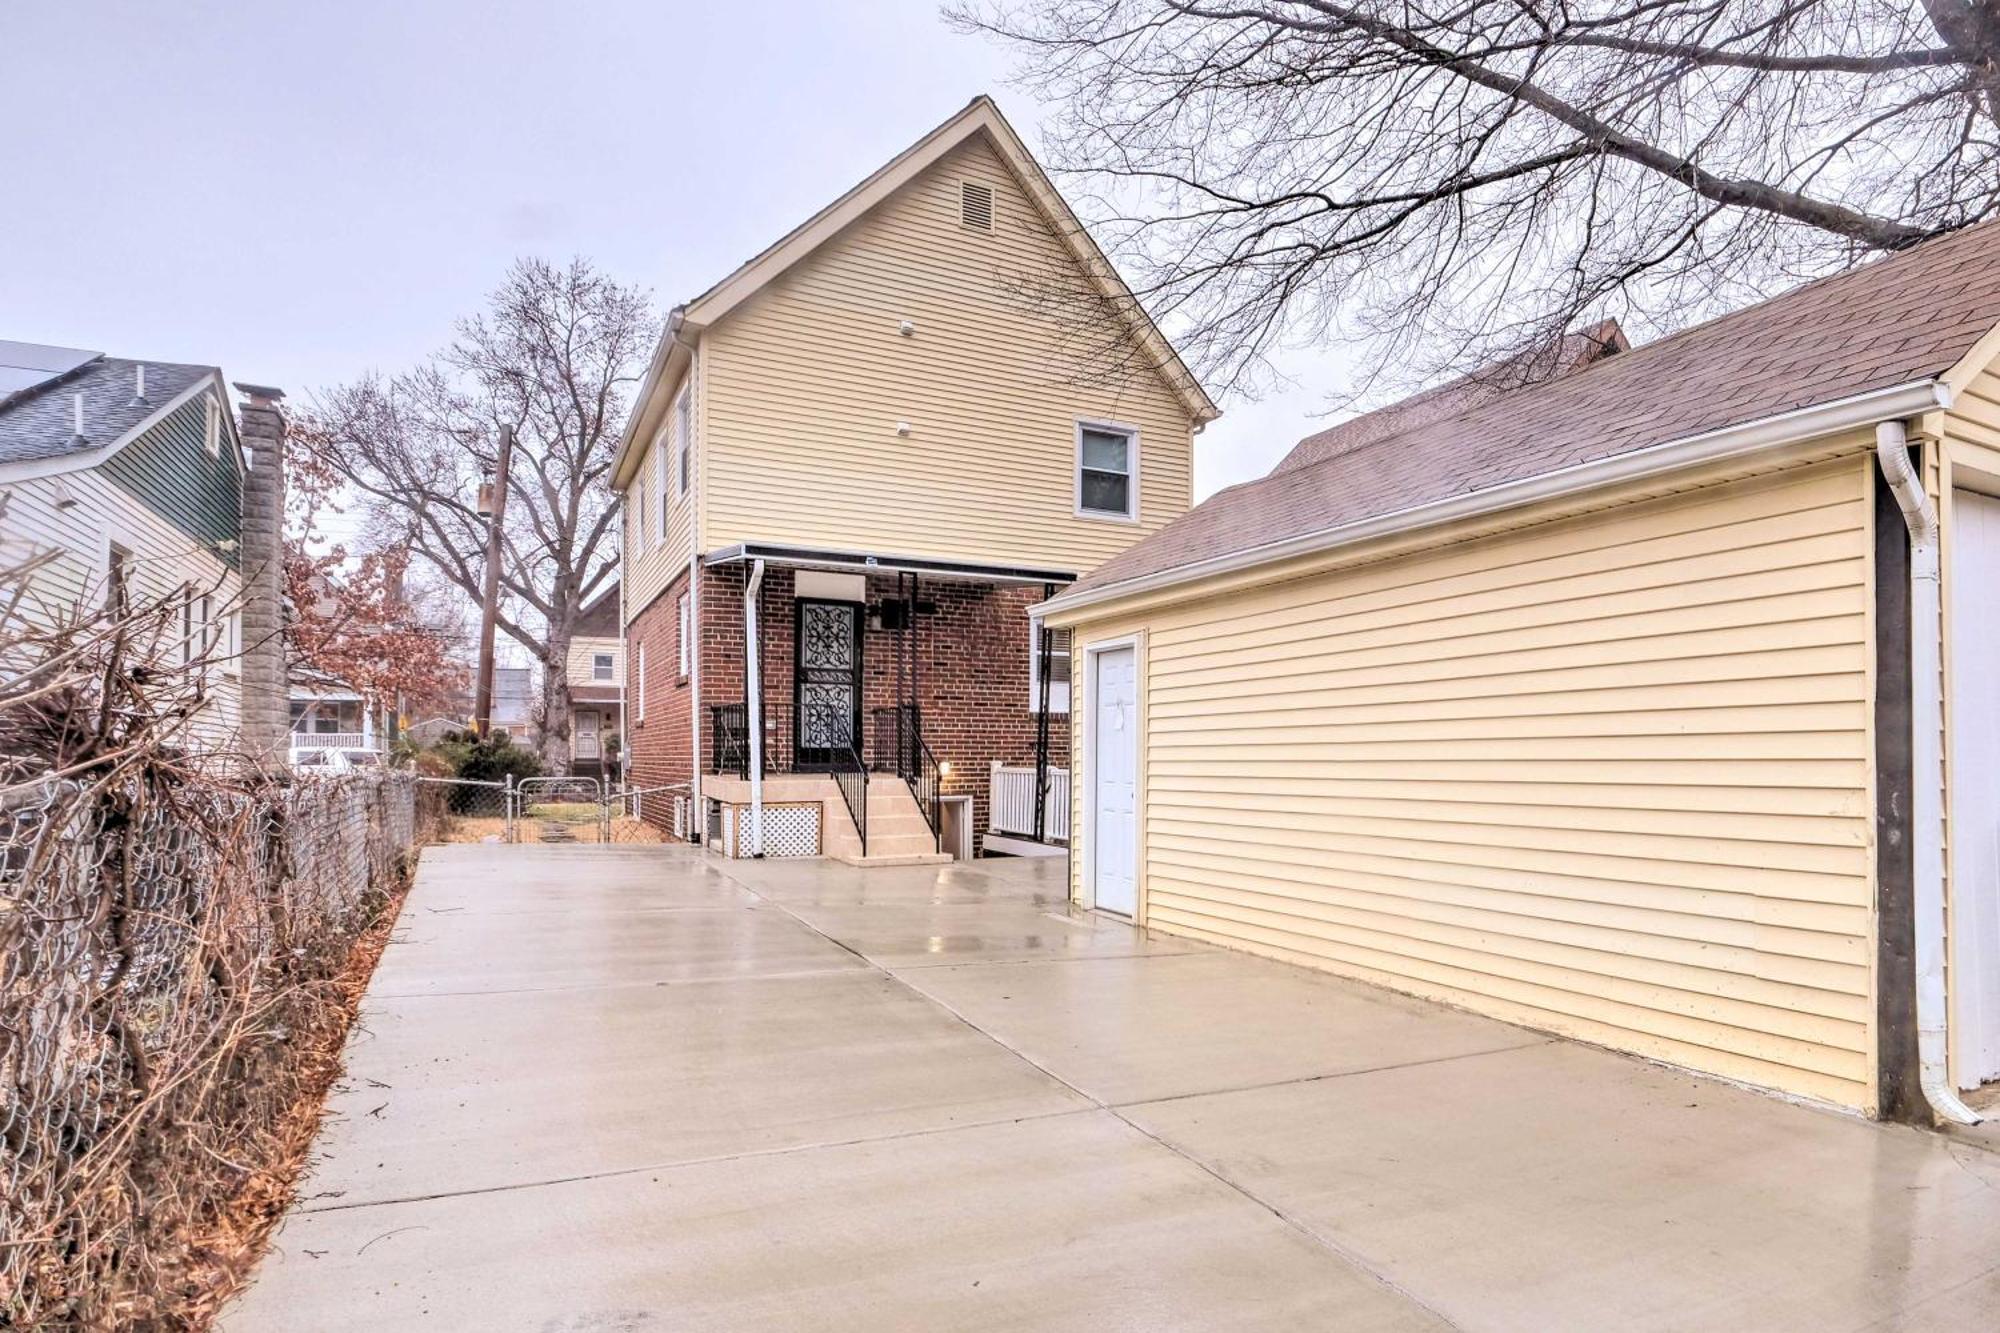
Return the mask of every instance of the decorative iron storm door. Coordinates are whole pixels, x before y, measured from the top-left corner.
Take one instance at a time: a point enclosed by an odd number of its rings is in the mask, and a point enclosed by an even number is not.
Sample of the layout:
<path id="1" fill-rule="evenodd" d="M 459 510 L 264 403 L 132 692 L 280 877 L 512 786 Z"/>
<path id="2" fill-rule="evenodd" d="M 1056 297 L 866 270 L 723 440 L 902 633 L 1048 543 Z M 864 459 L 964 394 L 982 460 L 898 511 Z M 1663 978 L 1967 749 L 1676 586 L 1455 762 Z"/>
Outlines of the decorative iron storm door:
<path id="1" fill-rule="evenodd" d="M 847 755 L 858 750 L 860 734 L 861 684 L 861 603 L 797 600 L 794 712 L 796 723 L 796 768 L 803 770 L 845 767 Z"/>

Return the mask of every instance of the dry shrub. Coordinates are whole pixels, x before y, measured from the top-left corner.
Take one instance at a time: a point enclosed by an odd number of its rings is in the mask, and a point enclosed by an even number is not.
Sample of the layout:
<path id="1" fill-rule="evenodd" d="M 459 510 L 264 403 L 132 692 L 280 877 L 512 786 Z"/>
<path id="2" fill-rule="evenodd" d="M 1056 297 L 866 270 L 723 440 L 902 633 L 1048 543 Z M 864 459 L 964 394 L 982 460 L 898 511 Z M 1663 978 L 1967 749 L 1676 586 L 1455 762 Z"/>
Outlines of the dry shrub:
<path id="1" fill-rule="evenodd" d="M 75 615 L 54 626 L 0 613 L 0 834 L 0 1326 L 64 1329 L 195 1328 L 248 1257 L 234 1219 L 266 1193 L 282 1196 L 328 1082 L 355 994 L 354 949 L 399 883 L 416 833 L 413 783 L 395 773 L 287 784 L 197 741 L 213 664 L 186 662 L 172 639 L 177 610 L 170 599 L 146 608 Z"/>

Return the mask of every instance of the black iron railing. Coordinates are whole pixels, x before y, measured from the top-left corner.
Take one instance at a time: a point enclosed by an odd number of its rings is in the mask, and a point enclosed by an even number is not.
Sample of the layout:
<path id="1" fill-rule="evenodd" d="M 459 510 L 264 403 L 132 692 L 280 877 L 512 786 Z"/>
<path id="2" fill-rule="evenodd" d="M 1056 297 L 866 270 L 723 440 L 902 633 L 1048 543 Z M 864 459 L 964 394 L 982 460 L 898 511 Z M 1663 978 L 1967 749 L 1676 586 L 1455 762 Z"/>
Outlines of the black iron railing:
<path id="1" fill-rule="evenodd" d="M 874 734 L 873 765 L 877 771 L 892 773 L 907 783 L 933 835 L 934 842 L 941 850 L 941 766 L 923 738 L 920 711 L 915 703 L 874 710 L 872 721 Z"/>
<path id="2" fill-rule="evenodd" d="M 740 703 L 715 705 L 711 706 L 712 771 L 718 774 L 732 774 L 747 779 L 750 774 L 750 747 L 746 705 Z"/>
<path id="3" fill-rule="evenodd" d="M 867 793 L 868 771 L 855 747 L 851 744 L 834 751 L 834 758 L 827 770 L 840 790 L 859 837 L 862 855 L 867 855 Z"/>

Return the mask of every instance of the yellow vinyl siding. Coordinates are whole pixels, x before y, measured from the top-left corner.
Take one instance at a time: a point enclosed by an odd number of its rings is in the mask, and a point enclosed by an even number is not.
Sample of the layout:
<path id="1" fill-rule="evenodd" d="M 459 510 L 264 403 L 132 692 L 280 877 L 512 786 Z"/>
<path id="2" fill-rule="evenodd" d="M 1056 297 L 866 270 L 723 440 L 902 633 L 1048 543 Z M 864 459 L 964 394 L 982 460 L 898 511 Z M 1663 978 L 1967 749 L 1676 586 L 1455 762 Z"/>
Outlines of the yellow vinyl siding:
<path id="1" fill-rule="evenodd" d="M 572 640 L 567 659 L 567 671 L 572 685 L 591 686 L 619 685 L 623 683 L 623 640 L 612 638 L 578 637 Z M 593 674 L 593 657 L 599 653 L 611 653 L 613 674 L 608 680 L 599 680 Z"/>
<path id="2" fill-rule="evenodd" d="M 1092 385 L 1056 314 L 1030 308 L 1017 280 L 1075 263 L 984 139 L 971 139 L 708 331 L 703 339 L 706 474 L 702 546 L 711 550 L 745 540 L 1085 571 L 1190 507 L 1192 426 L 1180 399 L 1149 369 Z M 1141 511 L 1137 523 L 1075 515 L 1075 427 L 1080 418 L 1139 428 Z M 994 230 L 980 233 L 959 225 L 960 181 L 975 180 L 994 189 Z"/>
<path id="3" fill-rule="evenodd" d="M 1868 1105 L 1872 1083 L 1871 495 L 1865 457 L 1842 460 L 1129 614 L 1080 612 L 1075 691 L 1079 754 L 1088 754 L 1087 645 L 1143 629 L 1142 911 L 1149 926 L 1340 972 L 1568 1035 L 1848 1106 Z M 1076 828 L 1089 792 L 1078 782 Z"/>
<path id="4" fill-rule="evenodd" d="M 639 464 L 625 493 L 625 616 L 635 618 L 669 584 L 685 570 L 696 547 L 696 525 L 702 465 L 701 433 L 701 358 L 697 357 L 682 381 L 669 389 L 667 399 L 670 405 L 685 386 L 694 394 L 690 419 L 695 437 L 689 459 L 690 482 L 686 495 L 675 495 L 672 453 L 676 414 L 670 406 L 661 426 L 640 456 Z M 661 531 L 662 458 L 666 469 L 664 535 Z M 637 513 L 641 492 L 645 495 L 646 518 L 642 537 Z"/>

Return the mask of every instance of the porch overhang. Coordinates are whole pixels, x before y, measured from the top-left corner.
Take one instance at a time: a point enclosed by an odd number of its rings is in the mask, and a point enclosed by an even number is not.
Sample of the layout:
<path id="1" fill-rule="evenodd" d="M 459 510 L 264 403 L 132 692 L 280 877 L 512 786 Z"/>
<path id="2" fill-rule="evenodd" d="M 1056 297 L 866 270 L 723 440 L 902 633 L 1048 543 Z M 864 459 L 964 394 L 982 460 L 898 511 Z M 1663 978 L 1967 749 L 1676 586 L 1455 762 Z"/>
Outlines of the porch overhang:
<path id="1" fill-rule="evenodd" d="M 978 563 L 888 554 L 785 546 L 757 543 L 738 543 L 710 553 L 704 560 L 710 566 L 762 561 L 767 564 L 842 572 L 886 575 L 908 573 L 928 577 L 1003 584 L 1040 585 L 1073 583 L 1079 575 L 1073 571 Z"/>

